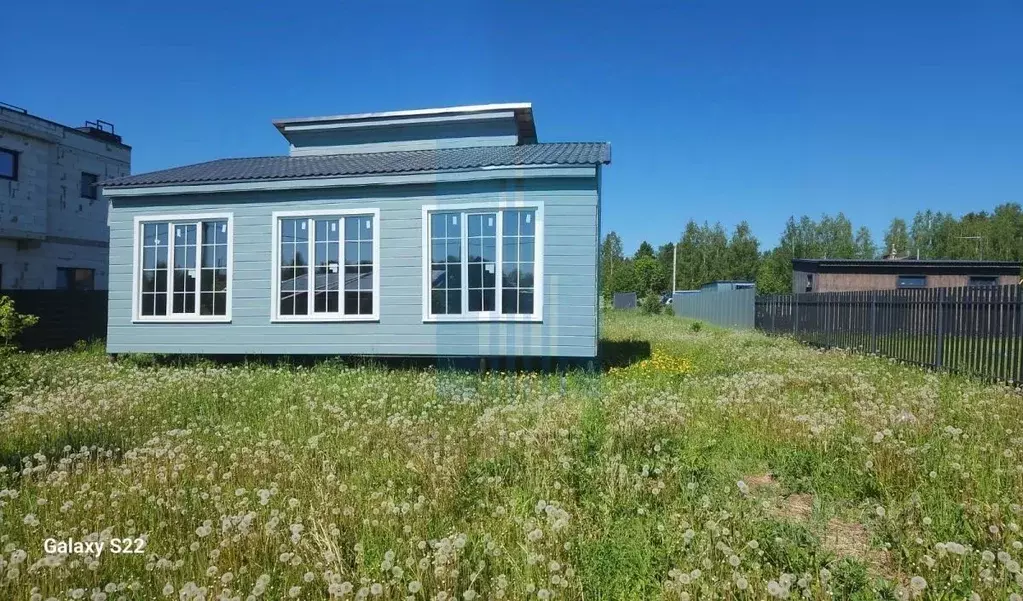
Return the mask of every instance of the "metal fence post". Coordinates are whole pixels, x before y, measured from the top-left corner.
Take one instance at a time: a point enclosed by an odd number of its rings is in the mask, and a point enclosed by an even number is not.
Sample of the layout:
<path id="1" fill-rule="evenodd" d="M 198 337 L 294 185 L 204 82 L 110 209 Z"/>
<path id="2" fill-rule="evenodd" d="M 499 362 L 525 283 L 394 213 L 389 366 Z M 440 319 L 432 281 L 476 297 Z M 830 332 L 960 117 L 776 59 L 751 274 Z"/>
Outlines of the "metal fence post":
<path id="1" fill-rule="evenodd" d="M 878 292 L 876 291 L 872 291 L 871 298 L 870 328 L 871 336 L 871 349 L 872 354 L 877 354 L 877 339 L 876 326 L 877 304 L 877 298 Z"/>
<path id="2" fill-rule="evenodd" d="M 940 369 L 943 364 L 944 323 L 943 314 L 943 309 L 945 302 L 946 292 L 946 288 L 941 288 L 938 293 L 937 308 L 937 338 L 935 348 L 934 367 Z"/>

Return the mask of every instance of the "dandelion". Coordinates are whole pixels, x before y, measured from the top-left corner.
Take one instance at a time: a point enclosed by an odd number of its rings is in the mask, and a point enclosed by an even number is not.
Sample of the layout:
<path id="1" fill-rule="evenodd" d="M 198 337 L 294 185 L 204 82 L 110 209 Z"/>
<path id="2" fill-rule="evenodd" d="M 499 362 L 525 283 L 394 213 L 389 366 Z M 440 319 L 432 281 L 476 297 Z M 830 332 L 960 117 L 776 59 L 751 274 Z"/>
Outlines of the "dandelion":
<path id="1" fill-rule="evenodd" d="M 927 588 L 927 581 L 923 577 L 919 576 L 913 576 L 910 581 L 910 586 L 915 592 L 920 592 Z"/>
<path id="2" fill-rule="evenodd" d="M 300 595 L 302 590 L 300 586 L 291 586 L 288 591 L 288 596 L 291 598 L 296 598 Z"/>
<path id="3" fill-rule="evenodd" d="M 422 589 L 422 585 L 420 581 L 416 580 L 413 580 L 409 582 L 407 587 L 409 592 L 413 594 L 418 593 Z"/>
<path id="4" fill-rule="evenodd" d="M 750 488 L 744 481 L 740 480 L 736 483 L 739 490 L 743 495 L 748 495 L 750 492 Z"/>

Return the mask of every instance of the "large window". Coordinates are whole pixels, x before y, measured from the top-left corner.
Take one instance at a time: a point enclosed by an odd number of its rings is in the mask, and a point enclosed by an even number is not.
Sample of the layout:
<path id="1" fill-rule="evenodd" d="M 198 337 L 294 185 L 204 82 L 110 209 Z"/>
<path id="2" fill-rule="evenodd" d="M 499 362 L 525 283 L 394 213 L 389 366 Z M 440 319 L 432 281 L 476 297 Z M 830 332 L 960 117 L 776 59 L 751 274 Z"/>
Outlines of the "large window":
<path id="1" fill-rule="evenodd" d="M 423 318 L 427 321 L 538 321 L 542 319 L 542 242 L 543 206 L 538 203 L 508 203 L 487 205 L 424 207 L 424 303 Z"/>
<path id="2" fill-rule="evenodd" d="M 0 148 L 0 179 L 18 180 L 18 164 L 19 155 L 16 151 Z"/>
<path id="3" fill-rule="evenodd" d="M 232 241 L 232 218 L 228 214 L 148 217 L 136 219 L 136 258 L 134 284 L 135 292 L 135 320 L 140 321 L 230 321 L 230 292 Z"/>
<path id="4" fill-rule="evenodd" d="M 377 320 L 379 315 L 379 249 L 378 210 L 367 210 L 284 212 L 274 214 L 275 257 L 274 261 L 273 320 L 280 321 Z"/>

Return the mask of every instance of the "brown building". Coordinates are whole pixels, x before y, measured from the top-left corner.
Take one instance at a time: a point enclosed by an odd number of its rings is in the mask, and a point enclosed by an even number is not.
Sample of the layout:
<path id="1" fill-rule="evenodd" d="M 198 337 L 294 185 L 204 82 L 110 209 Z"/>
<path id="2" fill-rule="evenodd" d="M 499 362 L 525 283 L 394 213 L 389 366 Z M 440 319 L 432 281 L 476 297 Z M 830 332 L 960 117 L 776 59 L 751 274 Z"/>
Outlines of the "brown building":
<path id="1" fill-rule="evenodd" d="M 897 259 L 891 260 L 809 259 L 793 259 L 793 274 L 792 287 L 794 293 L 881 290 L 901 288 L 940 288 L 947 287 L 1011 285 L 1020 283 L 1023 263 L 1008 261 L 938 260 Z"/>

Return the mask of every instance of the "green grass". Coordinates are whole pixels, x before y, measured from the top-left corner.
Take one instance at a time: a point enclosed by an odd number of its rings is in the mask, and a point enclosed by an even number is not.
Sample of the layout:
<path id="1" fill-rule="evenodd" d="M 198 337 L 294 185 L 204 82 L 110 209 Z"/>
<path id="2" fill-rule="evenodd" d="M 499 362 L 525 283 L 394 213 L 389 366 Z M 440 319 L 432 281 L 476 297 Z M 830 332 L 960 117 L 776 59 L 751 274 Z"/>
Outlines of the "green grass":
<path id="1" fill-rule="evenodd" d="M 774 595 L 818 599 L 921 597 L 1003 599 L 1020 592 L 1023 398 L 1018 391 L 841 352 L 813 350 L 787 340 L 708 327 L 695 331 L 683 319 L 612 312 L 603 321 L 610 372 L 555 374 L 440 371 L 326 364 L 313 367 L 221 366 L 202 361 L 162 367 L 144 359 L 111 365 L 94 346 L 72 352 L 6 357 L 0 417 L 0 598 L 118 599 L 189 598 L 354 598 L 361 588 L 369 598 L 753 599 Z M 42 545 L 46 538 L 107 541 L 108 549 L 100 558 L 47 556 Z M 146 554 L 117 556 L 109 551 L 110 538 L 145 537 Z M 913 589 L 914 576 L 927 581 L 923 590 Z"/>

